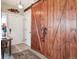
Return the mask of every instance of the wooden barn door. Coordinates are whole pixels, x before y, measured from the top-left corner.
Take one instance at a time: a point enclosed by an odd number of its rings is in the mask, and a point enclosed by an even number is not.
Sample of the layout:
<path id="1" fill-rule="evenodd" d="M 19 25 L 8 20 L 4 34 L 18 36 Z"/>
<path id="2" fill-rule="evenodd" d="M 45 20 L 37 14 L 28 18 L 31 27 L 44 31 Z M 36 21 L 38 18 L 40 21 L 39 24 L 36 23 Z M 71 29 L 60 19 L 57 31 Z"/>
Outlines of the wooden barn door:
<path id="1" fill-rule="evenodd" d="M 41 0 L 40 2 L 32 6 L 32 35 L 31 39 L 32 39 L 31 43 L 32 43 L 31 45 L 32 49 L 33 49 L 39 52 L 48 57 L 48 59 L 76 59 L 77 54 L 76 49 L 77 48 L 76 45 L 76 0 Z"/>
<path id="2" fill-rule="evenodd" d="M 32 37 L 31 44 L 32 49 L 33 49 L 37 51 L 41 52 L 41 48 L 42 50 L 41 46 L 42 48 L 40 37 L 40 29 L 39 31 L 40 27 L 40 22 L 41 22 L 40 18 L 41 20 L 40 13 L 40 4 L 39 3 L 37 4 L 32 7 L 32 35 L 31 39 Z"/>
<path id="3" fill-rule="evenodd" d="M 76 48 L 77 50 L 77 44 L 76 46 L 77 42 L 77 38 L 75 37 L 77 37 L 76 33 L 77 35 L 76 31 L 77 33 L 76 22 L 76 15 L 77 17 L 76 12 L 76 0 L 68 0 L 67 5 L 65 11 L 65 16 L 64 14 L 65 18 L 64 16 L 66 23 L 66 40 L 65 38 L 66 42 L 66 47 L 65 51 L 66 51 L 65 55 L 66 59 L 77 59 L 77 53 Z"/>
<path id="4" fill-rule="evenodd" d="M 31 45 L 32 49 L 36 49 L 35 50 L 40 52 L 41 53 L 45 55 L 47 54 L 47 37 L 48 39 L 47 34 L 47 27 L 48 25 L 47 21 L 48 23 L 47 18 L 47 1 L 40 1 L 40 2 L 36 4 L 33 6 L 32 7 L 32 39 L 31 43 L 33 43 Z"/>

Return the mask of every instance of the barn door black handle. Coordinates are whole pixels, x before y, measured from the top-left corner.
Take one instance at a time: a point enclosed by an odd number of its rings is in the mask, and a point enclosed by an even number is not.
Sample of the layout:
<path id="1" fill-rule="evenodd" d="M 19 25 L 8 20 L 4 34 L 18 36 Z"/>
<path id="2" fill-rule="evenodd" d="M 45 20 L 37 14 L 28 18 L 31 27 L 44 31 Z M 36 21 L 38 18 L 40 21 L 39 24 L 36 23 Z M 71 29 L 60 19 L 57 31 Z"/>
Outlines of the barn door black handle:
<path id="1" fill-rule="evenodd" d="M 40 38 L 45 39 L 47 32 L 47 28 L 46 27 L 42 27 L 41 31 L 42 33 L 42 37 Z"/>

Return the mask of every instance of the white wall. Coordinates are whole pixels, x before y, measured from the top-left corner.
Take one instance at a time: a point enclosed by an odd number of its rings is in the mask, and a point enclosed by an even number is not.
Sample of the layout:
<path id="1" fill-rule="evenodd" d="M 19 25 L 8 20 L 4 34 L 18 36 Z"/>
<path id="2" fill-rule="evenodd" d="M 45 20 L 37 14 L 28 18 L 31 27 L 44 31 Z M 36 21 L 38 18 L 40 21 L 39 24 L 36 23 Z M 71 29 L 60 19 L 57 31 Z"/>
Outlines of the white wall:
<path id="1" fill-rule="evenodd" d="M 25 39 L 25 43 L 29 46 L 31 47 L 31 9 L 30 9 L 23 14 L 25 15 L 24 18 L 25 16 L 24 23 L 25 24 L 24 27 Z"/>
<path id="2" fill-rule="evenodd" d="M 23 16 L 18 14 L 14 14 L 8 13 L 8 27 L 12 29 L 12 31 L 11 35 L 13 39 L 12 41 L 12 45 L 18 44 L 23 42 Z"/>

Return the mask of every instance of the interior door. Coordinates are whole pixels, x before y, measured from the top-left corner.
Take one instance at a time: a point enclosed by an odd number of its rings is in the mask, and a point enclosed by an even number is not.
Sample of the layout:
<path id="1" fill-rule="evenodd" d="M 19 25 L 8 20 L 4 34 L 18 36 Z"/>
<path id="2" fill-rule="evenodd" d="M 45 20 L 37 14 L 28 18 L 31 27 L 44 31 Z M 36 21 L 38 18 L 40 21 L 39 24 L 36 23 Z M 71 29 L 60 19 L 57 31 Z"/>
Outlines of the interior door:
<path id="1" fill-rule="evenodd" d="M 27 11 L 26 12 L 23 16 L 24 16 L 24 32 L 25 36 L 24 34 L 25 42 L 30 48 L 31 46 L 31 9 L 30 9 Z"/>

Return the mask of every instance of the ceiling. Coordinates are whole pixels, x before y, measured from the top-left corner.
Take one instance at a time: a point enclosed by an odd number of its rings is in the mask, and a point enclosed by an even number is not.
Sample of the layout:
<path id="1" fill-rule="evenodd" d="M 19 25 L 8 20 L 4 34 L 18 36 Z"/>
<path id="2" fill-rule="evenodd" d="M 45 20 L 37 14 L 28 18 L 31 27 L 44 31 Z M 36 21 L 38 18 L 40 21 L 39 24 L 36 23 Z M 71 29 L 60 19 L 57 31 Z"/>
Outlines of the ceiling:
<path id="1" fill-rule="evenodd" d="M 18 9 L 18 5 L 20 1 L 20 0 L 1 0 L 1 7 L 2 11 L 10 8 L 14 8 Z M 21 1 L 22 4 L 24 8 L 23 9 L 27 8 L 28 7 L 33 3 L 39 0 L 21 0 Z"/>

